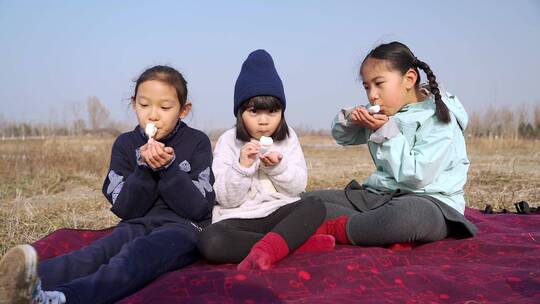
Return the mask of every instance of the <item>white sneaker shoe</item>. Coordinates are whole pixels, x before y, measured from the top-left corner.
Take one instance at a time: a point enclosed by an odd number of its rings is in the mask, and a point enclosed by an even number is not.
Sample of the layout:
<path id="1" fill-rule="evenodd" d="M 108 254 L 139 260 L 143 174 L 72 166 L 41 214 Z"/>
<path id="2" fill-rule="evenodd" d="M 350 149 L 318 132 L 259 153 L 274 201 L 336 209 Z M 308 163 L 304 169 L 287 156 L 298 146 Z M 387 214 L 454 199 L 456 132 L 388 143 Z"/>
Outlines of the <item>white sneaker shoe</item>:
<path id="1" fill-rule="evenodd" d="M 34 304 L 62 304 L 66 303 L 66 299 L 64 294 L 62 292 L 54 291 L 42 291 L 40 287 L 38 287 L 38 291 L 37 296 L 35 296 L 31 303 Z"/>
<path id="2" fill-rule="evenodd" d="M 37 254 L 31 245 L 20 245 L 9 249 L 0 261 L 0 303 L 4 304 L 29 304 L 32 300 L 32 293 L 38 281 L 37 270 Z"/>
<path id="3" fill-rule="evenodd" d="M 43 303 L 52 304 L 61 304 L 67 302 L 63 293 L 54 291 L 46 292 L 41 290 L 41 284 L 37 272 L 38 257 L 34 248 L 29 245 L 19 245 L 9 249 L 0 261 L 0 304 L 39 304 Z"/>

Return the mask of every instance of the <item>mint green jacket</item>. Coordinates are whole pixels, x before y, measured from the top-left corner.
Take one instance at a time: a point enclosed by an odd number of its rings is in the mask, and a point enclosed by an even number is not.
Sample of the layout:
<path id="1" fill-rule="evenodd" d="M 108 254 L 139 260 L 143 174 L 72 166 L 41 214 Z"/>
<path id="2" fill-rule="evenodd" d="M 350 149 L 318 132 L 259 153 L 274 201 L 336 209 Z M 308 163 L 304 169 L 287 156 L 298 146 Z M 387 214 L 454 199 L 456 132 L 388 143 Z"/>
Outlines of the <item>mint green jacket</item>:
<path id="1" fill-rule="evenodd" d="M 451 112 L 451 122 L 447 124 L 438 121 L 435 115 L 435 104 L 432 96 L 421 102 L 407 105 L 390 118 L 389 122 L 375 132 L 352 123 L 348 120 L 353 108 L 341 110 L 335 118 L 332 124 L 332 134 L 339 145 L 350 145 L 367 144 L 377 170 L 367 178 L 363 185 L 369 190 L 375 192 L 386 192 L 398 189 L 431 196 L 447 204 L 463 214 L 465 207 L 464 193 L 463 188 L 466 182 L 469 165 L 463 132 L 467 125 L 468 119 L 467 113 L 457 98 L 446 92 L 442 97 L 444 102 Z"/>

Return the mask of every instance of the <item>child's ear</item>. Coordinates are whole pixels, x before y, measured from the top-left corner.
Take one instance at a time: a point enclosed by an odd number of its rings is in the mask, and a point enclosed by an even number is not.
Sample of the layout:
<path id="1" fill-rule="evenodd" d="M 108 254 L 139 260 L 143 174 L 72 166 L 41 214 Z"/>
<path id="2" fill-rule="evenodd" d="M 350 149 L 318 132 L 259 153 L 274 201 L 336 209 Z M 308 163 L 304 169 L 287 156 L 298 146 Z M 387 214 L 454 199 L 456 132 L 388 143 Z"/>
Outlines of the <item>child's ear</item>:
<path id="1" fill-rule="evenodd" d="M 417 79 L 418 79 L 418 74 L 414 69 L 410 68 L 405 74 L 404 76 L 405 88 L 408 90 L 415 88 Z"/>
<path id="2" fill-rule="evenodd" d="M 185 105 L 181 108 L 179 117 L 182 119 L 186 117 L 189 113 L 191 110 L 192 106 L 192 102 L 190 100 L 186 100 L 186 101 Z"/>

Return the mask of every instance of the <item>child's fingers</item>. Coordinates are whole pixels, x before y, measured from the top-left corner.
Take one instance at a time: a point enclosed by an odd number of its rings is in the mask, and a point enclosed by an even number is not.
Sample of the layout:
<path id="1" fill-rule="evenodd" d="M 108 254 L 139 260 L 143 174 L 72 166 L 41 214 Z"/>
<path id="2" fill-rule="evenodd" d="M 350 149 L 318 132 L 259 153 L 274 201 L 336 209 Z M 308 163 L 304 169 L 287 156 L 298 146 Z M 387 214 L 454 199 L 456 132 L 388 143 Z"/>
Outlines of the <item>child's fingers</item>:
<path id="1" fill-rule="evenodd" d="M 250 139 L 252 140 L 245 145 L 252 145 L 258 147 L 260 147 L 260 142 L 254 139 Z"/>
<path id="2" fill-rule="evenodd" d="M 147 153 L 145 155 L 145 162 L 150 166 L 153 168 L 155 168 L 159 167 L 159 165 L 156 160 L 152 157 L 152 155 L 151 151 L 147 151 Z"/>
<path id="3" fill-rule="evenodd" d="M 368 113 L 362 113 L 362 119 L 364 119 L 365 126 L 373 130 L 375 130 L 377 129 L 386 122 L 386 121 L 375 118 L 374 116 Z"/>
<path id="4" fill-rule="evenodd" d="M 169 154 L 173 154 L 174 153 L 174 149 L 171 147 L 166 147 L 165 146 L 164 151 Z"/>
<path id="5" fill-rule="evenodd" d="M 164 163 L 162 163 L 162 166 L 164 166 L 170 163 L 170 162 L 173 158 L 173 155 L 171 154 L 166 154 L 166 156 L 164 158 Z"/>
<path id="6" fill-rule="evenodd" d="M 388 116 L 383 114 L 374 114 L 373 116 L 375 119 L 387 121 L 388 120 Z"/>
<path id="7" fill-rule="evenodd" d="M 369 112 L 365 107 L 360 107 L 357 112 L 362 116 L 365 117 L 371 118 L 372 116 Z"/>
<path id="8" fill-rule="evenodd" d="M 260 148 L 253 145 L 246 145 L 242 148 L 241 152 L 241 156 L 249 158 L 251 157 L 251 158 L 255 156 L 259 153 L 260 149 Z"/>
<path id="9" fill-rule="evenodd" d="M 375 121 L 374 117 L 367 112 L 368 111 L 363 111 L 362 109 L 358 111 L 359 120 L 360 120 L 368 124 L 368 125 L 372 125 Z"/>
<path id="10" fill-rule="evenodd" d="M 256 141 L 253 140 L 245 144 L 242 148 L 242 150 L 251 152 L 252 151 L 260 149 L 260 144 Z"/>
<path id="11" fill-rule="evenodd" d="M 163 156 L 164 153 L 160 147 L 156 145 L 152 145 L 151 148 L 151 158 L 160 165 L 161 165 L 165 162 L 165 158 Z"/>
<path id="12" fill-rule="evenodd" d="M 145 153 L 145 155 L 143 157 L 146 163 L 147 164 L 151 167 L 153 168 L 157 168 L 159 165 L 150 157 L 149 153 Z"/>
<path id="13" fill-rule="evenodd" d="M 261 160 L 261 162 L 266 166 L 273 166 L 273 163 L 269 157 L 263 157 L 259 159 Z"/>
<path id="14" fill-rule="evenodd" d="M 164 148 L 165 146 L 164 144 L 151 138 L 148 143 L 149 145 L 154 146 L 158 148 Z"/>
<path id="15" fill-rule="evenodd" d="M 279 163 L 283 157 L 284 156 L 280 153 L 275 151 L 271 152 L 269 152 L 265 154 L 261 157 L 261 160 L 266 161 L 264 162 L 268 165 L 275 165 Z"/>
<path id="16" fill-rule="evenodd" d="M 360 118 L 357 111 L 353 111 L 351 114 L 351 120 L 354 121 L 359 121 L 360 119 Z"/>
<path id="17" fill-rule="evenodd" d="M 260 151 L 260 146 L 254 146 L 250 147 L 249 152 L 250 150 L 250 154 L 258 154 Z"/>
<path id="18" fill-rule="evenodd" d="M 377 119 L 376 125 L 376 129 L 380 128 L 382 126 L 388 122 L 389 118 L 389 117 L 383 114 L 377 114 L 377 116 L 373 117 Z"/>

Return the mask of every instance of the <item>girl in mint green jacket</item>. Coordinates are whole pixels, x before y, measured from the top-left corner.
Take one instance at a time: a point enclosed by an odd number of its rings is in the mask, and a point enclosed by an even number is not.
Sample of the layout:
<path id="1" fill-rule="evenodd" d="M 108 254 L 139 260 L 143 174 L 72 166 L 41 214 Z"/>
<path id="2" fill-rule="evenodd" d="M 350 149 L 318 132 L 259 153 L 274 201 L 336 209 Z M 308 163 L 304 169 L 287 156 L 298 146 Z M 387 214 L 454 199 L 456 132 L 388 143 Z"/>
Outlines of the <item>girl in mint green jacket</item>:
<path id="1" fill-rule="evenodd" d="M 332 135 L 340 145 L 367 144 L 377 170 L 360 185 L 354 179 L 344 190 L 323 190 L 306 193 L 305 196 L 318 196 L 326 203 L 328 221 L 319 229 L 319 233 L 333 234 L 338 242 L 346 244 L 379 246 L 407 242 L 423 243 L 440 240 L 449 236 L 466 237 L 476 234 L 476 227 L 464 217 L 465 202 L 463 190 L 469 166 L 463 134 L 468 118 L 464 108 L 456 97 L 448 93 L 441 94 L 434 74 L 426 63 L 416 58 L 408 47 L 397 41 L 375 47 L 361 64 L 360 75 L 370 104 L 341 110 L 333 120 Z M 419 69 L 427 74 L 428 85 L 421 87 Z"/>

